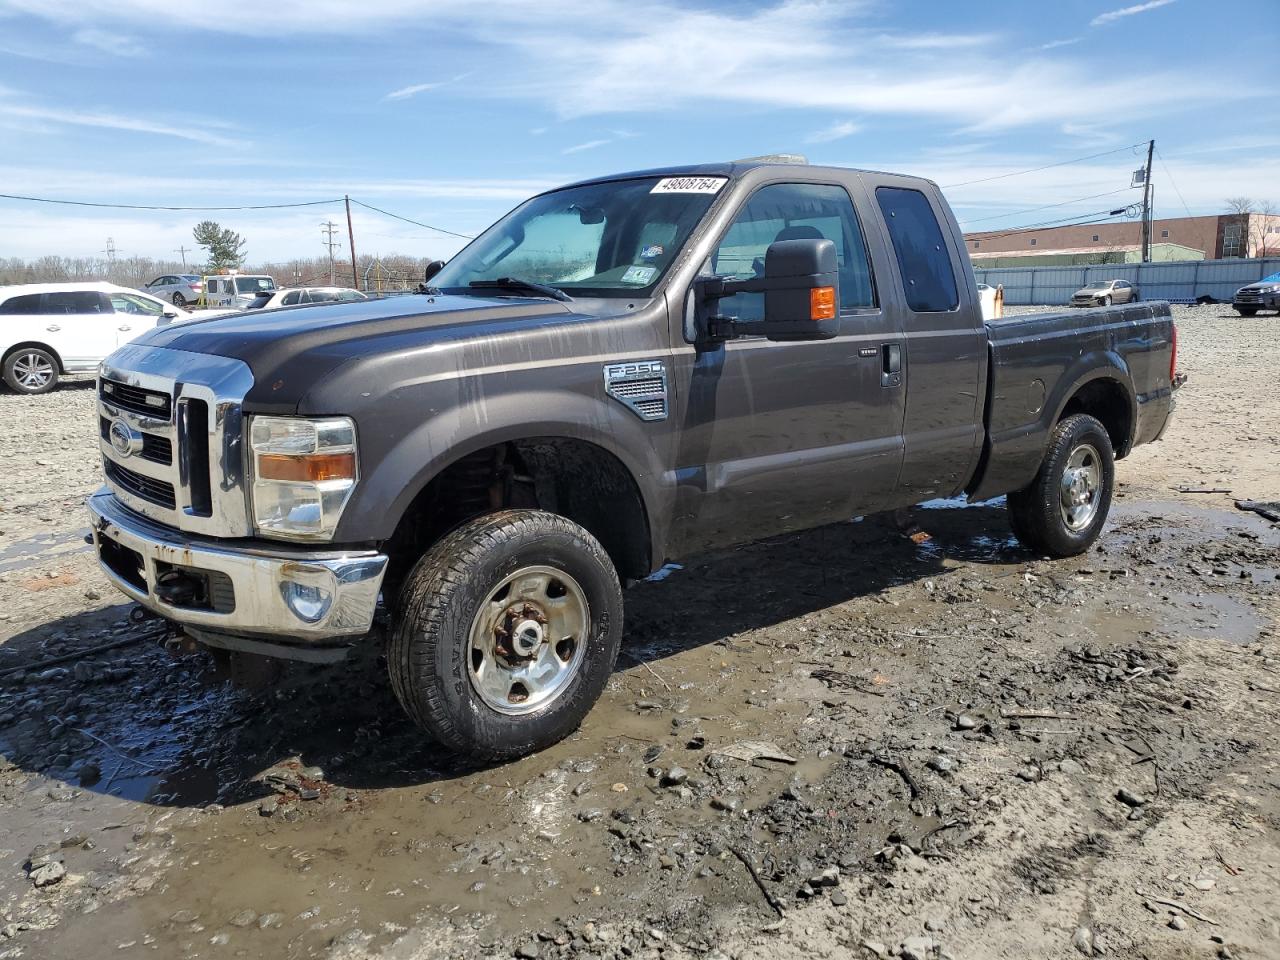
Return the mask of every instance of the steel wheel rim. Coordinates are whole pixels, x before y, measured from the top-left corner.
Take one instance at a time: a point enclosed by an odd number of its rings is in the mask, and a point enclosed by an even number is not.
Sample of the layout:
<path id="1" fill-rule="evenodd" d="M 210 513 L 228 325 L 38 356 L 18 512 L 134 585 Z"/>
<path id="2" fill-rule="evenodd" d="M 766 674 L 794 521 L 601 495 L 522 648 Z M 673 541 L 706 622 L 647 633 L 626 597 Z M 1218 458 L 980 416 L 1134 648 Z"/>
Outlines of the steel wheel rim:
<path id="1" fill-rule="evenodd" d="M 528 566 L 508 575 L 485 597 L 472 621 L 466 654 L 468 675 L 474 691 L 488 707 L 504 715 L 519 716 L 542 710 L 563 695 L 580 668 L 584 658 L 591 614 L 584 590 L 571 575 L 549 566 Z"/>
<path id="2" fill-rule="evenodd" d="M 1102 461 L 1098 451 L 1093 445 L 1085 443 L 1073 448 L 1063 473 L 1060 488 L 1060 508 L 1063 521 L 1070 530 L 1079 531 L 1089 526 L 1097 515 L 1101 500 L 1102 478 Z"/>
<path id="3" fill-rule="evenodd" d="M 50 382 L 54 375 L 53 363 L 39 353 L 31 352 L 17 358 L 12 368 L 15 379 L 25 388 L 35 390 L 42 388 Z"/>

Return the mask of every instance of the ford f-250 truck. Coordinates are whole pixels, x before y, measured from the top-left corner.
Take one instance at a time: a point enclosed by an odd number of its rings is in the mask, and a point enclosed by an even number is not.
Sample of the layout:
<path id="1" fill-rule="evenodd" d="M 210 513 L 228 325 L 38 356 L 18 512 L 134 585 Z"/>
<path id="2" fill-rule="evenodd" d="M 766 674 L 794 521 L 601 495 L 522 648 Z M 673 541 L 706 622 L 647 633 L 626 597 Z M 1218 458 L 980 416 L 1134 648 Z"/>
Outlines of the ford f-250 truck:
<path id="1" fill-rule="evenodd" d="M 433 262 L 419 296 L 266 311 L 159 329 L 118 350 L 104 363 L 97 388 L 106 486 L 88 502 L 100 565 L 121 591 L 205 645 L 244 654 L 326 660 L 381 632 L 392 685 L 407 714 L 448 748 L 503 759 L 544 747 L 573 731 L 606 686 L 624 630 L 620 584 L 646 577 L 671 559 L 962 493 L 975 501 L 1005 494 L 1015 535 L 1040 555 L 1078 555 L 1099 537 L 1111 503 L 1117 459 L 1163 433 L 1172 409 L 1176 333 L 1164 302 L 983 321 L 961 233 L 938 187 L 927 180 L 882 173 L 765 162 L 738 162 L 631 173 L 578 183 L 528 199 L 446 263 Z M 372 629 L 380 602 L 390 614 L 386 631 Z"/>

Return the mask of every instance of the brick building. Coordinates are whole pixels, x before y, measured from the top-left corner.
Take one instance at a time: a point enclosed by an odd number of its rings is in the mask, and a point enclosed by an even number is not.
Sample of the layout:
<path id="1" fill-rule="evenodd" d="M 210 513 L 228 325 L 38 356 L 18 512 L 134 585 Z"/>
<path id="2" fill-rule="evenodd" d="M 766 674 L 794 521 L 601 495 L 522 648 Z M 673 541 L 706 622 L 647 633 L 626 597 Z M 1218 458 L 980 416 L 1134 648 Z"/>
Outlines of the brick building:
<path id="1" fill-rule="evenodd" d="M 965 234 L 966 247 L 975 266 L 1049 265 L 1135 262 L 1141 259 L 1141 222 L 1134 220 L 1111 223 L 1049 227 L 1043 229 L 1010 231 L 998 230 Z M 1158 219 L 1152 223 L 1152 260 L 1187 260 L 1280 255 L 1280 216 L 1254 213 Z"/>

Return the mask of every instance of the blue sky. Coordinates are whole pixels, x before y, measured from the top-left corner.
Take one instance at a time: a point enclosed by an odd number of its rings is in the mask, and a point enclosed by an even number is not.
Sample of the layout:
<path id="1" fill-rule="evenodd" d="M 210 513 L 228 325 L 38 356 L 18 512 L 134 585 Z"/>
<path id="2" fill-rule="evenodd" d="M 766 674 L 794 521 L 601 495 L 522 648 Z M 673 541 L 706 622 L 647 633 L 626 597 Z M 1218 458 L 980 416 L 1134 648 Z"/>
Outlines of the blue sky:
<path id="1" fill-rule="evenodd" d="M 1274 65 L 1280 42 L 1276 0 L 1075 0 L 969 3 L 851 0 L 844 2 L 637 3 L 620 0 L 287 0 L 209 4 L 180 0 L 0 0 L 0 192 L 89 201 L 209 206 L 352 198 L 459 233 L 474 233 L 529 194 L 565 181 L 615 171 L 779 152 L 803 152 L 811 161 L 919 173 L 945 185 L 965 225 L 993 229 L 1088 213 L 1137 198 L 1123 188 L 1142 159 L 1126 146 L 1155 136 L 1162 158 L 1154 172 L 1158 215 L 1218 212 L 1226 195 L 1280 200 L 1280 85 Z M 95 255 L 112 236 L 122 255 L 172 256 L 201 215 L 54 207 L 0 200 L 0 256 Z M 321 255 L 320 221 L 342 212 L 337 206 L 210 215 L 245 235 L 253 261 Z M 358 208 L 355 223 L 358 252 L 448 256 L 461 241 Z M 1105 151 L 1118 152 L 1017 177 L 973 181 Z"/>

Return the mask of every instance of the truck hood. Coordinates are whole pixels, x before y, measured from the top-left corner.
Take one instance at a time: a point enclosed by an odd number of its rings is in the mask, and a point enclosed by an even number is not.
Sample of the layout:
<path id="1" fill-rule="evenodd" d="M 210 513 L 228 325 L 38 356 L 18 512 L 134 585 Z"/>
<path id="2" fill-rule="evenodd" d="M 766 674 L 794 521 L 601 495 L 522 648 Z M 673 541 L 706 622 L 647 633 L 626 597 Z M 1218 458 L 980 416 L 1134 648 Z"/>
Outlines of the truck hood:
<path id="1" fill-rule="evenodd" d="M 383 299 L 243 312 L 154 329 L 132 343 L 239 359 L 250 367 L 256 384 L 247 401 L 278 410 L 287 409 L 328 373 L 347 360 L 392 349 L 404 349 L 408 339 L 415 347 L 446 340 L 500 333 L 513 323 L 522 326 L 544 319 L 555 323 L 577 318 L 567 303 L 528 298 L 413 295 Z"/>

